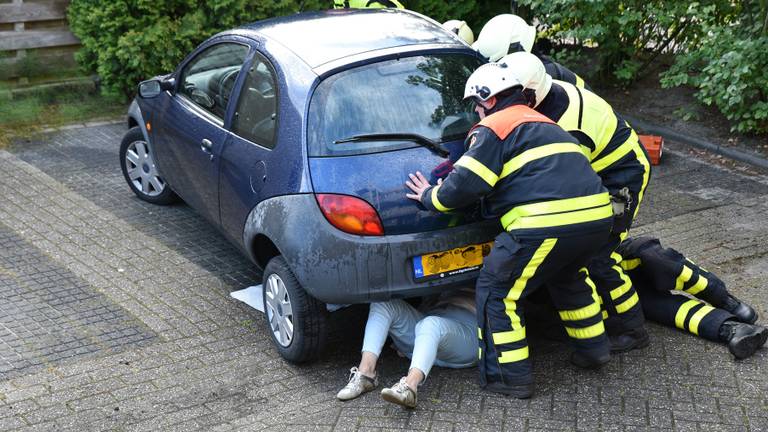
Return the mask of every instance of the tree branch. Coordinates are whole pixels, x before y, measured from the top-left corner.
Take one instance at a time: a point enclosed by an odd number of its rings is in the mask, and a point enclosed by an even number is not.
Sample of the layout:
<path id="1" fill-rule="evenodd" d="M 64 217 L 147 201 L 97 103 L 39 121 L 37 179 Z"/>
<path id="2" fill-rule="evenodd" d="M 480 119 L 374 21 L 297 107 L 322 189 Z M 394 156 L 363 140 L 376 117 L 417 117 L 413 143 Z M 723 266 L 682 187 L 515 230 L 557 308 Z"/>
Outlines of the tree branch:
<path id="1" fill-rule="evenodd" d="M 641 66 L 638 71 L 645 71 L 651 64 L 666 48 L 672 41 L 676 39 L 679 34 L 688 26 L 689 22 L 685 21 L 684 23 L 673 32 L 661 46 L 659 49 L 655 50 L 653 55 L 645 62 Z M 640 72 L 639 77 L 645 77 L 649 72 Z"/>

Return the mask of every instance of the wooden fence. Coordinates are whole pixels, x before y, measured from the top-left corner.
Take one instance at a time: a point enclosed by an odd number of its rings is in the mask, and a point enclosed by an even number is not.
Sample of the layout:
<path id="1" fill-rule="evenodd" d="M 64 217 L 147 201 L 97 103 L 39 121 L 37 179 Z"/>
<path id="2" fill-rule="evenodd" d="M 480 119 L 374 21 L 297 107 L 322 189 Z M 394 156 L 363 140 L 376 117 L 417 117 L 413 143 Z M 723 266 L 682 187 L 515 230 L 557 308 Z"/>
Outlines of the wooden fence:
<path id="1" fill-rule="evenodd" d="M 43 70 L 55 74 L 56 67 L 73 69 L 75 64 L 73 55 L 80 42 L 69 30 L 66 20 L 66 9 L 70 0 L 0 0 L 0 80 L 13 79 L 24 85 L 28 80 L 27 76 Z"/>

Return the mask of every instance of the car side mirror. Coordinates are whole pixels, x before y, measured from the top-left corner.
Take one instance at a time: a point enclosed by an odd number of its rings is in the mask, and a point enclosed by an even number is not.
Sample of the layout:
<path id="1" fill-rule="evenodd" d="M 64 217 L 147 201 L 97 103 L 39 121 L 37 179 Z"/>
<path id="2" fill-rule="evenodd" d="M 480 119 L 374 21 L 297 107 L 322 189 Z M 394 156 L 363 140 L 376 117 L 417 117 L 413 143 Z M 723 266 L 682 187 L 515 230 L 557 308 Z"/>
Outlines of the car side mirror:
<path id="1" fill-rule="evenodd" d="M 146 99 L 156 97 L 163 91 L 168 91 L 173 90 L 175 83 L 175 79 L 171 78 L 162 80 L 156 78 L 141 82 L 139 85 L 139 96 Z"/>

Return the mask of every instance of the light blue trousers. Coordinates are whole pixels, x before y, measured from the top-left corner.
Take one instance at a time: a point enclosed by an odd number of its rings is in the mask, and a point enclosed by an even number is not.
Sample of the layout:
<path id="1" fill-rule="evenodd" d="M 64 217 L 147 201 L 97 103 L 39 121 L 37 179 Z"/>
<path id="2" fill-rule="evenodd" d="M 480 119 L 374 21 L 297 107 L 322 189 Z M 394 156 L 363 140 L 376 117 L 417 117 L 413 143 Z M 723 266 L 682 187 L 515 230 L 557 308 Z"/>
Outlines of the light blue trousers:
<path id="1" fill-rule="evenodd" d="M 389 334 L 399 351 L 411 359 L 410 368 L 419 368 L 427 377 L 434 363 L 441 367 L 458 368 L 470 367 L 477 363 L 478 349 L 476 326 L 476 317 L 468 310 L 454 306 L 441 307 L 425 314 L 404 301 L 400 299 L 371 304 L 364 338 L 362 351 L 370 352 L 378 357 Z"/>

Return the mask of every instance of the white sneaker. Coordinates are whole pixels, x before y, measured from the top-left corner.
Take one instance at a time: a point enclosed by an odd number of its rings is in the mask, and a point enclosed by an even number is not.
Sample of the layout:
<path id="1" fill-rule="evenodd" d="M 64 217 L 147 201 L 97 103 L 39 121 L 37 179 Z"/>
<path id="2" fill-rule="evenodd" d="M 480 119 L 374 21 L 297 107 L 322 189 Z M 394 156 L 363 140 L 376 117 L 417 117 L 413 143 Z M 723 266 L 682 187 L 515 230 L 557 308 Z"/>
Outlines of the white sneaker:
<path id="1" fill-rule="evenodd" d="M 336 397 L 340 400 L 344 401 L 356 398 L 362 394 L 374 390 L 378 385 L 377 377 L 371 378 L 363 374 L 359 371 L 357 367 L 350 368 L 350 375 L 348 384 L 338 392 Z"/>
<path id="2" fill-rule="evenodd" d="M 390 388 L 384 388 L 381 392 L 381 397 L 386 401 L 400 405 L 407 408 L 415 408 L 417 404 L 417 392 L 407 385 L 405 376 L 401 380 Z"/>

